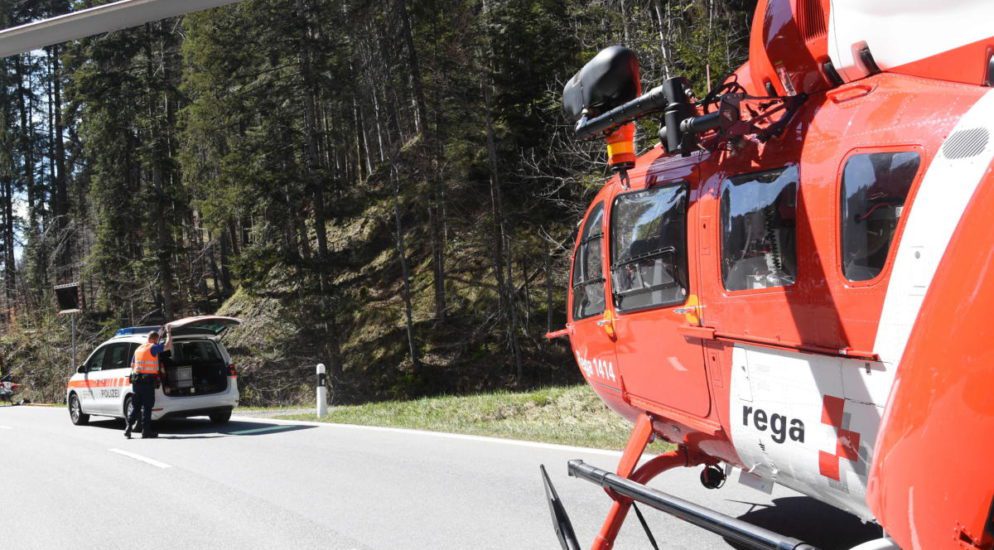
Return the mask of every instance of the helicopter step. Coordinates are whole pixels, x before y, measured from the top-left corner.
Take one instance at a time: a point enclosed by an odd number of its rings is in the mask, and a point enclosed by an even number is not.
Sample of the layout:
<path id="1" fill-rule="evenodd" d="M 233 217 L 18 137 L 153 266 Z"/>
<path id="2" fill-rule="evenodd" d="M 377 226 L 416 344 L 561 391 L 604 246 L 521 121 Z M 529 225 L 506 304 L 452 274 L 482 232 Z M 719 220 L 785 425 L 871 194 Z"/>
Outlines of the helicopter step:
<path id="1" fill-rule="evenodd" d="M 613 493 L 615 500 L 625 499 L 641 503 L 666 513 L 749 548 L 760 550 L 816 550 L 816 548 L 804 542 L 726 515 L 647 486 L 639 482 L 585 463 L 581 460 L 568 461 L 568 475 L 597 484 Z M 564 550 L 572 550 L 580 548 L 564 506 L 543 467 L 542 474 L 558 538 Z"/>

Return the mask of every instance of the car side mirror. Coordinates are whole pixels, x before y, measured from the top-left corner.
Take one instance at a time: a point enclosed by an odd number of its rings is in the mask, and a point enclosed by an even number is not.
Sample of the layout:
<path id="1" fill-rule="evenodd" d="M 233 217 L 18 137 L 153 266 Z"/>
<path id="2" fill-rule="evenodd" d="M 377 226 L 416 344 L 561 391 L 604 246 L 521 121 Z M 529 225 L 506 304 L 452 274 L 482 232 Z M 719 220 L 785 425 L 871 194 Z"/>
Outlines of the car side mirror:
<path id="1" fill-rule="evenodd" d="M 85 363 L 84 365 L 80 365 L 77 369 L 76 372 L 82 374 L 86 373 L 87 369 Z"/>

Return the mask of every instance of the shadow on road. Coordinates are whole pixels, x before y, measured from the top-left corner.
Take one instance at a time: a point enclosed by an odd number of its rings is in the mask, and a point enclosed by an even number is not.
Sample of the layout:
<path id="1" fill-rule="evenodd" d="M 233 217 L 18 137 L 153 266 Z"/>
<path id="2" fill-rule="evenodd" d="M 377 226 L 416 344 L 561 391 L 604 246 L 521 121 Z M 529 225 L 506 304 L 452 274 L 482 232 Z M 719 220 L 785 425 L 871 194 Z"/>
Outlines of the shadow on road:
<path id="1" fill-rule="evenodd" d="M 798 496 L 773 499 L 773 506 L 757 504 L 748 512 L 740 516 L 739 519 L 784 535 L 799 539 L 822 550 L 845 549 L 851 548 L 861 543 L 882 537 L 882 529 L 877 525 L 864 523 L 855 516 L 811 498 Z M 739 549 L 748 548 L 729 541 L 731 547 Z"/>
<path id="2" fill-rule="evenodd" d="M 308 429 L 312 429 L 316 426 L 302 425 L 276 424 L 263 421 L 253 421 L 233 420 L 223 424 L 212 424 L 209 419 L 191 418 L 189 419 L 168 419 L 157 421 L 153 424 L 162 439 L 205 439 L 235 436 L 261 436 Z M 120 419 L 94 419 L 88 424 L 93 427 L 124 431 L 124 421 Z"/>

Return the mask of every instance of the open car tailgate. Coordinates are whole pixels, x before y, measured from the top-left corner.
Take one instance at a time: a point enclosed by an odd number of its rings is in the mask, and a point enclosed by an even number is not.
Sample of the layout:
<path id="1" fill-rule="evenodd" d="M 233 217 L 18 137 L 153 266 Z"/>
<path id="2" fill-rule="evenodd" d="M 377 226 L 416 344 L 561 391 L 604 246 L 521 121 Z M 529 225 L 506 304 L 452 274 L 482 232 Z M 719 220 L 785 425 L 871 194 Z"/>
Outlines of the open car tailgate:
<path id="1" fill-rule="evenodd" d="M 236 325 L 241 324 L 241 320 L 233 317 L 215 316 L 196 316 L 181 319 L 167 323 L 165 326 L 173 336 L 201 335 L 213 337 L 218 337 L 229 328 Z"/>

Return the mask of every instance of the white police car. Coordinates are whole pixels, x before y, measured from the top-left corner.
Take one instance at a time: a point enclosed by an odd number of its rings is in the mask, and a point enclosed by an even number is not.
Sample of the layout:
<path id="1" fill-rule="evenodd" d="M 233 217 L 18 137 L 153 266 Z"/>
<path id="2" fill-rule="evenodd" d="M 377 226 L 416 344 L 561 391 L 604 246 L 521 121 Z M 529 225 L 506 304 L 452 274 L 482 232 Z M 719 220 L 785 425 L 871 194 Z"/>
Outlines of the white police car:
<path id="1" fill-rule="evenodd" d="M 162 358 L 166 376 L 157 386 L 152 415 L 153 420 L 171 417 L 207 416 L 215 423 L 227 423 L 239 399 L 236 370 L 228 353 L 219 340 L 225 329 L 241 323 L 239 319 L 216 316 L 200 316 L 181 319 L 168 324 L 173 343 L 172 352 Z M 67 402 L 72 422 L 76 425 L 86 424 L 91 415 L 126 418 L 132 407 L 132 387 L 129 380 L 131 360 L 137 347 L 146 342 L 149 332 L 160 330 L 160 343 L 165 343 L 165 331 L 156 326 L 123 328 L 94 350 L 71 378 L 67 387 Z"/>

